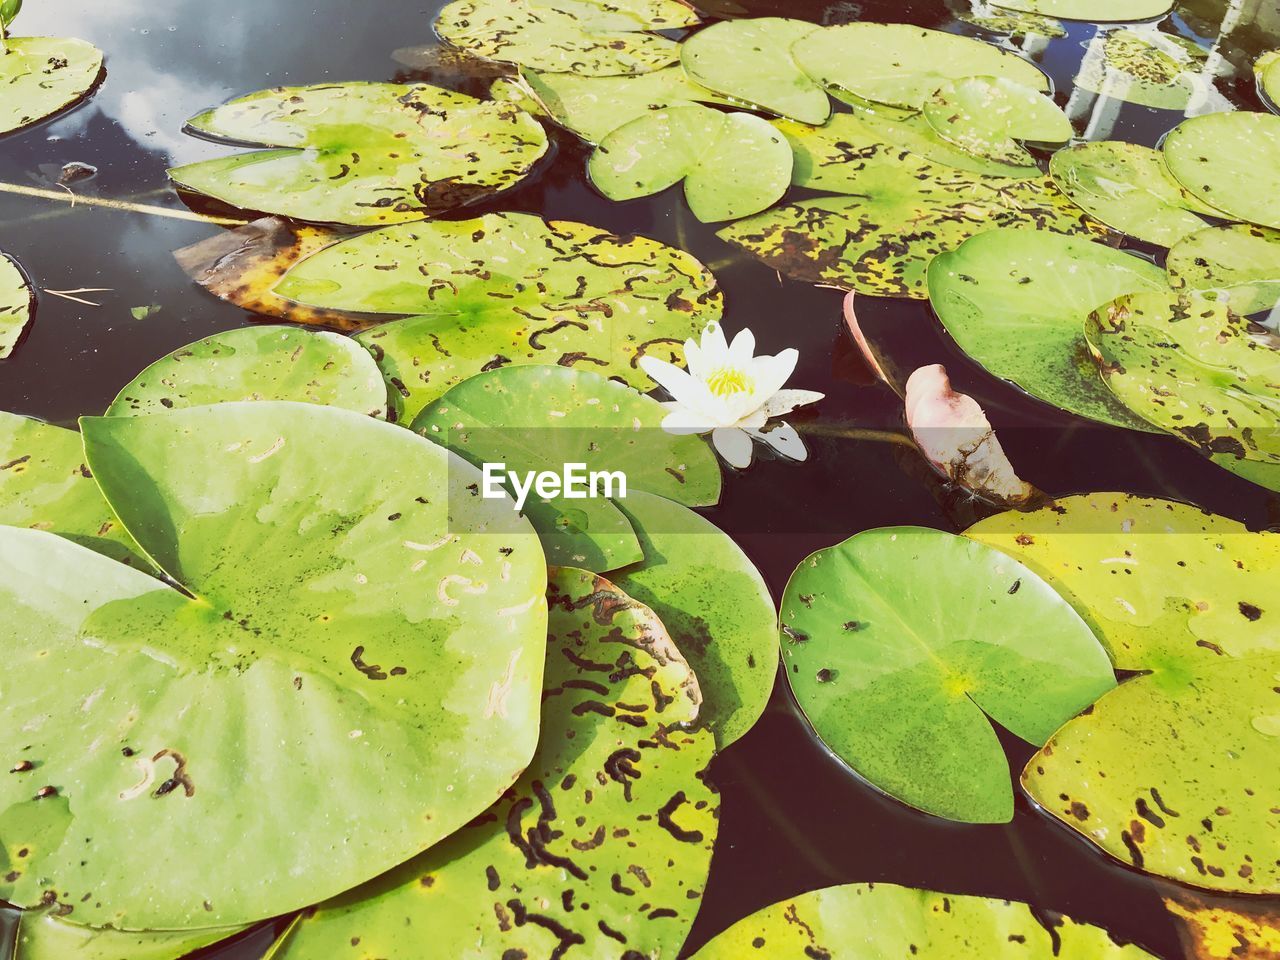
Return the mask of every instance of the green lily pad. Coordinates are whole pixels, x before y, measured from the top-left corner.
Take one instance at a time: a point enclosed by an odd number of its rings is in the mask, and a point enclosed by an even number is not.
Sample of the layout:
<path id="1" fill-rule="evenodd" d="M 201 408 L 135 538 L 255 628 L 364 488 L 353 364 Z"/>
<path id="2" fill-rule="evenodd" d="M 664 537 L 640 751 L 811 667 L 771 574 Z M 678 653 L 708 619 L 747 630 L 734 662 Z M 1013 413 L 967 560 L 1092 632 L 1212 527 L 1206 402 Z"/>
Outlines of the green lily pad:
<path id="1" fill-rule="evenodd" d="M 1012 53 L 982 41 L 909 25 L 856 22 L 825 27 L 796 42 L 791 52 L 802 69 L 823 86 L 839 88 L 875 102 L 912 109 L 920 108 L 930 95 L 948 81 L 973 76 L 992 76 L 1006 78 L 1041 91 L 1049 91 L 1049 80 L 1036 66 Z"/>
<path id="2" fill-rule="evenodd" d="M 679 64 L 652 72 L 631 76 L 601 77 L 583 77 L 568 73 L 543 73 L 524 71 L 524 79 L 552 120 L 589 143 L 598 144 L 613 130 L 654 110 L 696 102 L 732 105 L 732 101 L 692 81 Z"/>
<path id="3" fill-rule="evenodd" d="M 797 958 L 913 957 L 919 960 L 984 960 L 1015 956 L 1029 960 L 1049 960 L 1058 956 L 1081 960 L 1150 960 L 1150 955 L 1135 946 L 1118 944 L 1103 930 L 1057 914 L 1047 917 L 1022 903 L 914 889 L 877 882 L 828 887 L 773 904 L 736 923 L 694 954 L 691 960 L 741 960 L 746 957 Z"/>
<path id="4" fill-rule="evenodd" d="M 1273 50 L 1264 54 L 1255 62 L 1254 71 L 1259 92 L 1264 102 L 1273 112 L 1280 111 L 1280 65 L 1280 50 Z"/>
<path id="5" fill-rule="evenodd" d="M 368 957 L 440 956 L 458 960 L 496 960 L 500 957 L 676 957 L 697 912 L 717 830 L 718 797 L 702 778 L 714 750 L 710 732 L 686 729 L 697 717 L 697 681 L 652 612 L 594 574 L 566 568 L 553 571 L 549 590 L 550 616 L 540 749 L 527 771 L 502 800 L 460 833 L 395 871 L 307 913 L 277 946 L 274 960 L 346 956 L 354 943 Z"/>
<path id="6" fill-rule="evenodd" d="M 977 156 L 1015 165 L 1034 164 L 1034 158 L 1018 141 L 1029 141 L 1053 144 L 1066 143 L 1074 134 L 1071 122 L 1050 98 L 1031 88 L 1005 78 L 976 76 L 945 83 L 925 101 L 923 114 L 930 125 L 942 138 Z"/>
<path id="7" fill-rule="evenodd" d="M 1173 7 L 1171 0 L 991 0 L 992 5 L 998 8 L 1075 20 L 1095 22 L 1130 22 L 1156 19 L 1168 14 Z"/>
<path id="8" fill-rule="evenodd" d="M 21 914 L 12 960 L 179 960 L 196 950 L 228 938 L 242 931 L 243 927 L 212 928 L 187 931 L 119 931 L 107 928 L 95 929 L 61 920 L 49 911 L 28 911 Z"/>
<path id="9" fill-rule="evenodd" d="M 1096 309 L 1086 325 L 1086 334 L 1108 388 L 1135 414 L 1208 454 L 1223 454 L 1280 467 L 1280 340 L 1238 316 L 1211 296 L 1165 291 L 1125 295 Z"/>
<path id="10" fill-rule="evenodd" d="M 1031 13 L 1020 13 L 1016 11 L 1002 10 L 991 5 L 984 0 L 953 0 L 947 5 L 957 20 L 982 28 L 989 32 L 1021 37 L 1034 36 L 1056 39 L 1065 38 L 1068 34 L 1064 25 L 1054 18 Z"/>
<path id="11" fill-rule="evenodd" d="M 1209 457 L 1215 464 L 1255 484 L 1276 492 L 1280 492 L 1280 470 L 1271 464 L 1248 460 L 1225 454 L 1219 454 Z"/>
<path id="12" fill-rule="evenodd" d="M 1224 213 L 1225 217 L 1280 229 L 1280 116 L 1247 112 L 1230 112 L 1195 117 L 1184 121 L 1166 136 L 1163 145 L 1164 158 L 1172 175 L 1197 199 Z"/>
<path id="13" fill-rule="evenodd" d="M 775 607 L 767 585 L 748 557 L 728 535 L 696 513 L 672 501 L 638 491 L 629 491 L 627 498 L 617 502 L 638 536 L 645 559 L 610 574 L 616 586 L 655 611 L 698 677 L 704 700 L 698 720 L 715 734 L 717 748 L 722 750 L 745 734 L 762 715 L 774 685 L 779 653 Z"/>
<path id="14" fill-rule="evenodd" d="M 1173 288 L 1197 291 L 1222 291 L 1232 310 L 1242 315 L 1273 310 L 1280 301 L 1280 231 L 1244 224 L 1206 228 L 1188 236 L 1170 250 L 1166 265 Z"/>
<path id="15" fill-rule="evenodd" d="M 841 155 L 833 164 L 798 152 L 795 178 L 804 186 L 852 194 L 788 203 L 722 229 L 717 235 L 751 252 L 772 268 L 797 279 L 836 286 L 872 295 L 925 299 L 928 266 L 936 255 L 956 248 L 972 236 L 1002 226 L 1026 225 L 1044 231 L 1085 234 L 1102 230 L 1043 177 L 1038 180 L 985 177 L 920 161 L 899 148 L 875 143 L 854 147 L 837 142 Z"/>
<path id="16" fill-rule="evenodd" d="M 193 117 L 187 127 L 205 136 L 272 148 L 194 163 L 170 169 L 169 176 L 179 186 L 240 207 L 303 220 L 369 226 L 420 220 L 490 196 L 518 184 L 548 149 L 548 139 L 540 123 L 513 104 L 485 101 L 434 86 L 380 83 L 345 83 L 270 89 L 247 95 Z"/>
<path id="17" fill-rule="evenodd" d="M 519 774 L 534 751 L 545 624 L 543 555 L 529 527 L 504 504 L 466 496 L 451 505 L 445 486 L 479 476 L 460 460 L 405 430 L 350 412 L 302 402 L 222 403 L 150 417 L 82 419 L 88 463 L 108 502 L 145 551 L 184 592 L 44 531 L 0 527 L 0 654 L 25 683 L 7 686 L 0 708 L 5 752 L 34 769 L 0 779 L 0 897 L 22 906 L 53 905 L 72 923 L 130 929 L 191 929 L 247 923 L 306 906 L 381 873 L 447 836 L 495 801 Z M 289 863 L 290 870 L 245 870 L 244 863 Z"/>
<path id="18" fill-rule="evenodd" d="M 587 471 L 620 471 L 626 475 L 627 491 L 644 490 L 690 506 L 712 505 L 720 499 L 721 477 L 718 463 L 708 444 L 698 436 L 668 434 L 660 428 L 667 410 L 655 399 L 597 374 L 554 366 L 509 366 L 476 376 L 459 384 L 422 410 L 411 426 L 414 431 L 457 452 L 474 464 L 505 463 L 508 470 L 562 472 L 568 463 L 583 463 Z M 585 558 L 603 570 L 612 570 L 643 559 L 640 545 L 626 516 L 607 496 L 568 500 L 558 496 L 546 498 L 531 493 L 523 508 L 540 534 L 550 562 Z"/>
<path id="19" fill-rule="evenodd" d="M 103 55 L 101 50 L 82 40 L 56 37 L 9 37 L 3 40 L 3 51 L 0 55 L 0 87 L 6 92 L 0 103 L 0 135 L 40 122 L 84 98 L 102 75 Z"/>
<path id="20" fill-rule="evenodd" d="M 541 71 L 574 73 L 585 77 L 646 73 L 679 62 L 679 50 L 676 42 L 650 32 L 692 26 L 700 21 L 695 11 L 675 0 L 468 0 L 456 0 L 442 8 L 434 26 L 444 41 L 479 56 Z"/>
<path id="21" fill-rule="evenodd" d="M 1219 214 L 1206 208 L 1187 193 L 1168 172 L 1161 153 L 1148 147 L 1117 141 L 1102 141 L 1072 145 L 1056 152 L 1050 162 L 1050 172 L 1056 184 L 1076 203 L 1102 222 L 1137 239 L 1170 248 L 1190 235 L 1205 228 L 1207 223 L 1195 213 Z"/>
<path id="22" fill-rule="evenodd" d="M 953 252 L 938 257 L 929 268 L 928 285 L 935 314 L 961 349 L 995 376 L 1014 383 L 1033 396 L 1059 408 L 1095 421 L 1150 432 L 1150 426 L 1116 399 L 1100 378 L 1084 337 L 1084 323 L 1091 311 L 1120 295 L 1142 290 L 1161 290 L 1167 286 L 1164 272 L 1143 259 L 1086 240 L 1039 231 L 1001 230 L 978 235 Z"/>
<path id="23" fill-rule="evenodd" d="M 370 354 L 349 338 L 326 332 L 313 332 L 292 327 L 263 325 L 232 330 L 197 341 L 151 364 L 119 393 L 106 412 L 106 416 L 133 416 L 228 401 L 253 400 L 290 400 L 335 406 L 372 416 L 386 416 L 387 392 L 381 373 Z"/>
<path id="24" fill-rule="evenodd" d="M 1107 655 L 1078 614 L 1036 573 L 993 548 L 941 531 L 910 527 L 892 527 L 865 532 L 803 560 L 787 584 L 780 615 L 786 673 L 800 706 L 824 742 L 864 778 L 893 797 L 934 815 L 967 822 L 996 823 L 1012 820 L 1014 800 L 1007 760 L 990 720 L 1031 743 L 1043 744 L 1053 731 L 1115 685 Z"/>
<path id="25" fill-rule="evenodd" d="M 781 198 L 791 182 L 792 154 L 783 136 L 763 119 L 748 113 L 727 113 L 691 103 L 647 113 L 612 131 L 593 152 L 587 166 L 593 185 L 611 200 L 627 200 L 654 194 L 683 181 L 685 197 L 693 214 L 703 223 L 730 220 L 758 213 Z"/>
<path id="26" fill-rule="evenodd" d="M 16 261 L 0 251 L 0 360 L 10 356 L 30 323 L 34 312 L 35 298 L 33 288 Z"/>
<path id="27" fill-rule="evenodd" d="M 87 466 L 81 438 L 78 432 L 17 415 L 0 411 L 0 524 L 50 531 L 110 558 L 145 569 L 151 568 L 104 498 Z"/>
<path id="28" fill-rule="evenodd" d="M 790 52 L 795 43 L 822 28 L 810 22 L 778 17 L 762 17 L 719 22 L 697 33 L 681 45 L 681 59 L 684 69 L 693 81 L 743 104 L 805 123 L 822 125 L 831 113 L 830 101 L 824 90 L 797 65 Z"/>

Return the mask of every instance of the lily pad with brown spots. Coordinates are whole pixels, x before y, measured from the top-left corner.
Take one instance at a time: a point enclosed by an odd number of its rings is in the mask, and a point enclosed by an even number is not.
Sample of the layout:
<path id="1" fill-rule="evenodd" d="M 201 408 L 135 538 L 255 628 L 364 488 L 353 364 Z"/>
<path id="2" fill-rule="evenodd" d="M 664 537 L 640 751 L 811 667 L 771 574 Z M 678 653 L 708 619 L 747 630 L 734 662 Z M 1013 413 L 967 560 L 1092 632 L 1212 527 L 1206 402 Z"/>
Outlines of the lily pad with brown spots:
<path id="1" fill-rule="evenodd" d="M 6 37 L 0 40 L 0 88 L 5 92 L 0 101 L 0 135 L 18 130 L 39 122 L 80 101 L 91 91 L 102 75 L 103 52 L 84 40 L 58 37 Z"/>
<path id="2" fill-rule="evenodd" d="M 352 943 L 370 957 L 439 956 L 459 960 L 496 960 L 500 957 L 676 958 L 699 907 L 717 831 L 718 798 L 704 776 L 714 745 L 708 729 L 689 730 L 698 715 L 700 697 L 696 678 L 654 613 L 602 578 L 578 569 L 553 569 L 548 594 L 550 613 L 540 746 L 527 771 L 503 799 L 447 841 L 392 872 L 308 912 L 279 942 L 274 960 L 316 960 L 350 953 Z"/>
<path id="3" fill-rule="evenodd" d="M 993 33 L 1019 37 L 1044 37 L 1054 39 L 1063 38 L 1068 35 L 1066 28 L 1062 23 L 1054 18 L 1032 13 L 1022 13 L 993 6 L 983 0 L 952 0 L 948 5 L 955 19 Z"/>
<path id="4" fill-rule="evenodd" d="M 1053 100 L 1036 90 L 1006 78 L 974 76 L 945 83 L 924 102 L 923 114 L 930 125 L 942 138 L 968 152 L 984 158 L 1015 165 L 1031 165 L 1036 161 L 1022 143 L 1062 144 L 1071 138 L 1074 132 L 1071 122 Z"/>
<path id="5" fill-rule="evenodd" d="M 1244 315 L 1272 311 L 1280 301 L 1280 231 L 1248 224 L 1236 224 L 1205 228 L 1188 236 L 1170 250 L 1166 264 L 1173 288 L 1194 291 L 1217 291 L 1225 296 L 1227 304 L 1234 312 Z"/>
<path id="6" fill-rule="evenodd" d="M 993 6 L 997 8 L 1081 21 L 1102 22 L 1127 22 L 1151 20 L 1165 16 L 1173 7 L 1171 0 L 991 0 Z"/>
<path id="7" fill-rule="evenodd" d="M 1180 939 L 1186 949 L 1189 960 L 1270 960 L 1280 955 L 1280 905 L 1274 900 L 1262 899 L 1252 902 L 1202 895 L 1178 890 L 1164 896 L 1165 907 L 1176 920 Z"/>
<path id="8" fill-rule="evenodd" d="M 1244 221 L 1280 230 L 1280 116 L 1267 113 L 1237 111 L 1194 117 L 1184 121 L 1165 137 L 1162 147 L 1166 163 L 1173 176 L 1197 199 L 1224 213 L 1224 218 Z"/>
<path id="9" fill-rule="evenodd" d="M 0 360 L 9 357 L 25 333 L 33 317 L 35 306 L 35 295 L 32 286 L 16 261 L 0 251 Z"/>
<path id="10" fill-rule="evenodd" d="M 168 174 L 179 187 L 215 198 L 236 207 L 308 221 L 370 226 L 420 220 L 488 197 L 519 184 L 549 148 L 545 132 L 539 122 L 511 103 L 486 101 L 426 84 L 345 83 L 273 88 L 244 96 L 191 118 L 187 128 L 203 136 L 271 148 L 175 167 Z"/>
<path id="11" fill-rule="evenodd" d="M 1206 112 L 1205 105 L 1217 102 L 1224 110 L 1231 107 L 1215 93 L 1210 79 L 1203 75 L 1209 52 L 1189 39 L 1152 30 L 1121 29 L 1108 34 L 1101 42 L 1101 56 L 1086 55 L 1075 81 L 1078 88 L 1116 99 L 1149 107 L 1182 111 L 1195 103 L 1199 112 Z"/>

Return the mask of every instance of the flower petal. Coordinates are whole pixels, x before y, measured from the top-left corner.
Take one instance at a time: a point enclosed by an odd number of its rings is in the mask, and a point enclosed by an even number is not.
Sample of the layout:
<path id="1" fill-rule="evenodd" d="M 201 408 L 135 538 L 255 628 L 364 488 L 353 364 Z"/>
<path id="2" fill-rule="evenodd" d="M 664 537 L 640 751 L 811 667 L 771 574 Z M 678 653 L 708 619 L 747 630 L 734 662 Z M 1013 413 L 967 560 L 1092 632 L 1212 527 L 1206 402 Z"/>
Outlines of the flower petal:
<path id="1" fill-rule="evenodd" d="M 798 351 L 790 347 L 775 356 L 763 356 L 753 359 L 753 372 L 763 402 L 780 390 L 793 373 L 798 361 Z"/>
<path id="2" fill-rule="evenodd" d="M 748 368 L 754 355 L 756 344 L 755 336 L 749 328 L 743 328 L 735 336 L 728 348 L 729 362 L 733 366 Z"/>
<path id="3" fill-rule="evenodd" d="M 808 452 L 803 440 L 797 431 L 787 423 L 783 422 L 766 431 L 759 432 L 755 435 L 784 456 L 790 459 L 802 462 L 808 458 Z"/>
<path id="4" fill-rule="evenodd" d="M 750 465 L 753 452 L 751 439 L 744 431 L 734 428 L 717 428 L 712 433 L 712 441 L 715 448 L 724 460 L 732 466 L 739 469 L 744 469 Z"/>
<path id="5" fill-rule="evenodd" d="M 729 348 L 722 329 L 719 323 L 713 321 L 704 328 L 701 338 L 701 350 L 710 369 L 728 364 Z"/>
<path id="6" fill-rule="evenodd" d="M 717 422 L 698 411 L 693 410 L 673 402 L 664 405 L 669 411 L 662 422 L 662 429 L 667 433 L 684 435 L 705 433 L 717 427 Z"/>
<path id="7" fill-rule="evenodd" d="M 639 359 L 639 366 L 648 376 L 665 389 L 675 400 L 684 403 L 700 383 L 687 371 L 675 365 L 651 356 L 644 356 Z"/>
<path id="8" fill-rule="evenodd" d="M 819 392 L 806 390 L 794 389 L 790 390 L 780 390 L 771 397 L 764 405 L 762 409 L 767 418 L 771 418 L 788 414 L 798 407 L 816 402 L 824 398 L 824 394 Z"/>

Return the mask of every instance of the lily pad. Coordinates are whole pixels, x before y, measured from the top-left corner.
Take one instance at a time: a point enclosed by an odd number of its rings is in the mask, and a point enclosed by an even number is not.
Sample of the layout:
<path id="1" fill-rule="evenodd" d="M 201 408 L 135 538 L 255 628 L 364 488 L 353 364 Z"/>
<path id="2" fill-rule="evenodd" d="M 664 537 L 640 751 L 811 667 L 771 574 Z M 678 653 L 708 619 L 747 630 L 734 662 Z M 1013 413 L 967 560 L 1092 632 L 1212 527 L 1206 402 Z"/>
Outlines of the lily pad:
<path id="1" fill-rule="evenodd" d="M 0 135 L 35 124 L 80 101 L 92 90 L 102 73 L 103 55 L 101 50 L 82 40 L 57 37 L 8 37 L 3 40 L 3 51 L 0 55 L 0 87 L 6 92 L 0 103 Z"/>
<path id="2" fill-rule="evenodd" d="M 1056 152 L 1050 162 L 1050 172 L 1056 184 L 1076 203 L 1102 222 L 1135 238 L 1170 248 L 1190 235 L 1205 228 L 1207 223 L 1196 213 L 1219 215 L 1192 198 L 1168 172 L 1161 153 L 1148 147 L 1117 141 L 1101 141 L 1072 145 Z"/>
<path id="3" fill-rule="evenodd" d="M 948 5 L 957 20 L 979 27 L 989 32 L 1021 37 L 1034 36 L 1055 39 L 1065 38 L 1068 34 L 1064 25 L 1054 18 L 1031 13 L 1003 10 L 984 0 L 954 0 Z"/>
<path id="4" fill-rule="evenodd" d="M 1208 454 L 1225 454 L 1280 468 L 1280 340 L 1231 312 L 1226 305 L 1207 295 L 1168 292 L 1151 292 L 1123 296 L 1093 312 L 1086 326 L 1086 336 L 1098 360 L 1105 385 L 1134 413 Z"/>
<path id="5" fill-rule="evenodd" d="M 1222 291 L 1233 311 L 1242 315 L 1274 310 L 1280 300 L 1280 231 L 1244 224 L 1206 228 L 1188 236 L 1170 250 L 1166 265 L 1173 288 L 1197 291 Z"/>
<path id="6" fill-rule="evenodd" d="M 1164 158 L 1171 173 L 1195 198 L 1222 212 L 1226 217 L 1280 229 L 1280 116 L 1247 112 L 1230 112 L 1195 117 L 1184 121 L 1166 136 L 1163 145 Z"/>
<path id="7" fill-rule="evenodd" d="M 197 341 L 151 364 L 119 393 L 106 412 L 107 416 L 136 416 L 227 401 L 254 400 L 288 400 L 330 405 L 372 416 L 386 416 L 387 391 L 380 372 L 369 353 L 346 336 L 279 326 L 258 326 L 228 331 Z"/>
<path id="8" fill-rule="evenodd" d="M 681 59 L 684 69 L 693 81 L 743 104 L 808 124 L 822 125 L 831 113 L 830 101 L 824 90 L 799 67 L 789 51 L 795 43 L 822 28 L 810 22 L 778 17 L 762 17 L 719 22 L 697 33 L 681 45 Z"/>
<path id="9" fill-rule="evenodd" d="M 1033 571 L 992 548 L 940 531 L 911 527 L 892 527 L 865 532 L 803 561 L 790 578 L 782 603 L 780 620 L 787 677 L 801 707 L 823 741 L 865 779 L 895 798 L 937 816 L 968 822 L 998 823 L 1012 820 L 1014 799 L 1007 762 L 991 721 L 1033 744 L 1042 744 L 1057 728 L 1115 685 L 1106 653 L 1073 608 Z"/>
<path id="10" fill-rule="evenodd" d="M 745 734 L 762 715 L 773 688 L 779 656 L 775 607 L 767 585 L 748 557 L 728 535 L 696 513 L 672 501 L 638 491 L 629 491 L 627 498 L 617 503 L 636 532 L 645 559 L 610 574 L 615 585 L 654 610 L 697 675 L 704 699 L 697 721 L 715 734 L 717 749 L 722 750 Z"/>
<path id="11" fill-rule="evenodd" d="M 9 357 L 21 339 L 31 321 L 35 306 L 35 295 L 32 286 L 15 260 L 0 252 L 0 360 Z"/>
<path id="12" fill-rule="evenodd" d="M 645 73 L 679 62 L 679 48 L 674 41 L 650 32 L 692 26 L 700 21 L 695 11 L 676 0 L 470 0 L 456 0 L 442 8 L 434 26 L 443 40 L 475 55 L 541 71 L 574 73 L 583 76 L 604 76 Z"/>
<path id="13" fill-rule="evenodd" d="M 12 960 L 178 960 L 203 947 L 226 939 L 242 931 L 244 927 L 210 928 L 187 931 L 120 931 L 107 928 L 97 929 L 86 927 L 62 920 L 46 911 L 26 911 L 21 915 Z"/>
<path id="14" fill-rule="evenodd" d="M 589 143 L 598 144 L 613 130 L 654 110 L 696 102 L 732 105 L 732 101 L 692 81 L 679 64 L 649 73 L 631 76 L 601 77 L 583 77 L 568 73 L 541 73 L 525 70 L 524 79 L 552 120 Z"/>
<path id="15" fill-rule="evenodd" d="M 130 929 L 186 929 L 247 923 L 311 904 L 381 873 L 447 836 L 497 800 L 533 754 L 545 633 L 544 557 L 531 530 L 503 502 L 466 497 L 450 505 L 445 484 L 479 476 L 457 458 L 399 428 L 334 407 L 282 402 L 222 403 L 150 417 L 82 419 L 88 463 L 108 502 L 152 559 L 183 592 L 44 531 L 0 527 L 0 653 L 25 683 L 7 686 L 0 710 L 4 751 L 34 768 L 0 780 L 0 896 L 24 907 L 56 906 L 74 923 Z M 244 870 L 265 857 L 290 864 L 289 870 Z"/>
<path id="16" fill-rule="evenodd" d="M 1144 290 L 1160 291 L 1167 286 L 1164 272 L 1145 260 L 1083 239 L 1059 236 L 1044 231 L 1002 230 L 978 235 L 953 252 L 938 257 L 929 268 L 930 301 L 939 320 L 962 349 L 995 376 L 1008 380 L 1037 398 L 1079 416 L 1122 427 L 1151 431 L 1150 426 L 1116 399 L 1100 378 L 1084 337 L 1084 323 L 1091 311 L 1119 295 Z"/>
<path id="17" fill-rule="evenodd" d="M 1135 30 L 1121 29 L 1108 34 L 1101 42 L 1101 56 L 1091 50 L 1084 59 L 1075 81 L 1077 88 L 1148 107 L 1183 112 L 1196 104 L 1195 113 L 1209 112 L 1204 107 L 1220 99 L 1204 72 L 1208 51 L 1189 39 L 1152 30 Z M 1231 105 L 1222 99 L 1220 109 L 1231 109 Z"/>
<path id="18" fill-rule="evenodd" d="M 1266 105 L 1274 112 L 1280 110 L 1280 65 L 1280 50 L 1273 50 L 1264 54 L 1255 62 L 1254 70 L 1259 92 Z"/>
<path id="19" fill-rule="evenodd" d="M 1016 11 L 1090 22 L 1131 22 L 1157 19 L 1169 13 L 1173 6 L 1172 0 L 991 0 L 993 6 Z"/>
<path id="20" fill-rule="evenodd" d="M 1280 955 L 1280 913 L 1275 904 L 1265 901 L 1251 903 L 1210 896 L 1199 896 L 1180 890 L 1164 898 L 1167 910 L 1177 920 L 1181 940 L 1190 960 L 1233 960 L 1252 957 L 1263 958 Z"/>
<path id="21" fill-rule="evenodd" d="M 714 750 L 710 732 L 686 729 L 698 716 L 698 682 L 653 613 L 598 576 L 568 568 L 553 570 L 549 591 L 550 615 L 540 748 L 528 770 L 501 801 L 457 835 L 393 872 L 305 914 L 277 946 L 275 960 L 311 960 L 348 954 L 354 942 L 367 957 L 439 956 L 459 960 L 496 960 L 500 957 L 676 957 L 697 912 L 717 830 L 718 797 L 702 778 Z"/>
<path id="22" fill-rule="evenodd" d="M 796 42 L 791 51 L 800 67 L 822 86 L 839 88 L 875 102 L 913 109 L 920 108 L 931 94 L 948 81 L 974 76 L 1003 77 L 1044 92 L 1050 90 L 1048 78 L 1034 65 L 1015 54 L 982 41 L 905 24 L 854 22 L 824 28 Z"/>
<path id="23" fill-rule="evenodd" d="M 872 295 L 923 299 L 927 296 L 926 275 L 934 256 L 956 248 L 974 235 L 1003 226 L 1024 225 L 1048 232 L 1087 234 L 1102 230 L 1048 181 L 985 177 L 920 161 L 899 148 L 875 143 L 853 148 L 837 143 L 844 154 L 832 165 L 803 155 L 797 157 L 797 179 L 803 186 L 848 192 L 850 196 L 826 197 L 785 204 L 722 229 L 717 235 L 753 253 L 772 268 L 797 279 L 841 287 Z"/>
<path id="24" fill-rule="evenodd" d="M 1064 143 L 1072 137 L 1074 132 L 1070 121 L 1051 99 L 1036 90 L 1005 78 L 975 76 L 946 82 L 925 101 L 923 113 L 932 128 L 944 139 L 975 155 L 1013 165 L 1031 165 L 1035 158 L 1018 142 L 1029 141 L 1052 144 Z"/>
<path id="25" fill-rule="evenodd" d="M 612 131 L 592 153 L 588 166 L 592 184 L 611 200 L 627 200 L 654 194 L 683 181 L 685 197 L 693 214 L 702 222 L 725 221 L 755 214 L 776 202 L 786 191 L 791 181 L 792 155 L 785 138 L 766 121 L 748 113 L 727 113 L 692 104 L 647 113 Z"/>
<path id="26" fill-rule="evenodd" d="M 692 960 L 733 960 L 760 955 L 778 958 L 912 957 L 921 960 L 984 960 L 1015 955 L 1026 960 L 1048 960 L 1060 956 L 1080 960 L 1150 960 L 1150 955 L 1135 946 L 1118 944 L 1103 930 L 1057 914 L 1049 915 L 1017 902 L 935 892 L 879 883 L 827 887 L 773 904 L 736 923 L 693 955 Z"/>
<path id="27" fill-rule="evenodd" d="M 549 148 L 547 137 L 540 123 L 513 104 L 478 100 L 467 95 L 423 84 L 348 83 L 276 88 L 244 96 L 192 118 L 187 125 L 196 134 L 271 148 L 171 168 L 169 175 L 178 186 L 213 197 L 234 206 L 303 220 L 369 226 L 419 220 L 489 197 L 520 182 Z"/>

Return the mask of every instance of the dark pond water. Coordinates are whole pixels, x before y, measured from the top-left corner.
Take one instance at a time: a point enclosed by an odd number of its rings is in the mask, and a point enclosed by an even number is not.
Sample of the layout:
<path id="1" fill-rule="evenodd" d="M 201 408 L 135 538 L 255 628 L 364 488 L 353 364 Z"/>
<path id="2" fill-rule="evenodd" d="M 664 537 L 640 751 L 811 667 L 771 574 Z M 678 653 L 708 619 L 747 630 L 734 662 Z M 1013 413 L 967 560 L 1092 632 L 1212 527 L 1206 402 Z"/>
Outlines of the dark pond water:
<path id="1" fill-rule="evenodd" d="M 481 94 L 489 82 L 433 63 L 432 4 L 423 0 L 225 0 L 215 5 L 195 0 L 61 0 L 27 5 L 19 32 L 82 36 L 107 51 L 109 76 L 92 101 L 59 119 L 0 142 L 0 183 L 51 189 L 66 162 L 90 163 L 99 173 L 71 187 L 78 193 L 186 210 L 165 179 L 166 167 L 226 152 L 180 132 L 185 118 L 226 98 L 273 85 L 349 80 L 429 81 Z M 961 826 L 912 812 L 861 782 L 813 740 L 782 682 L 758 727 L 714 762 L 713 777 L 723 793 L 722 828 L 704 905 L 689 950 L 756 908 L 801 891 L 841 882 L 880 881 L 1021 900 L 1103 926 L 1167 959 L 1184 955 L 1154 888 L 1147 879 L 1112 863 L 1022 801 L 1009 826 Z M 727 483 L 724 503 L 708 515 L 743 543 L 777 594 L 803 556 L 869 527 L 915 523 L 958 531 L 977 516 L 978 506 L 940 487 L 908 448 L 882 439 L 831 436 L 843 430 L 901 431 L 901 403 L 886 389 L 874 384 L 842 331 L 840 293 L 786 280 L 729 247 L 689 216 L 677 192 L 619 205 L 597 196 L 585 181 L 585 150 L 569 135 L 557 134 L 558 154 L 539 176 L 485 209 L 518 209 L 646 235 L 687 249 L 713 267 L 726 293 L 728 331 L 750 325 L 766 353 L 797 346 L 802 360 L 791 385 L 826 392 L 813 417 L 808 464 L 765 461 Z M 0 247 L 17 256 L 43 290 L 108 289 L 78 295 L 99 305 L 87 306 L 45 293 L 31 334 L 0 370 L 0 408 L 64 423 L 99 412 L 143 366 L 191 340 L 253 322 L 250 316 L 194 287 L 170 253 L 217 231 L 208 224 L 0 193 Z M 951 346 L 924 303 L 863 299 L 859 316 L 903 368 L 943 361 L 958 387 L 983 403 L 1024 479 L 1055 495 L 1111 489 L 1186 500 L 1257 526 L 1280 525 L 1280 500 L 1214 467 L 1174 440 L 1086 426 L 992 380 Z M 1257 109 L 1249 65 L 1258 52 L 1280 45 L 1280 16 L 1275 3 L 1201 0 L 1182 4 L 1161 29 L 1196 39 L 1236 70 L 1217 85 L 1233 102 Z M 1153 145 L 1181 116 L 1072 93 L 1072 77 L 1095 27 L 1073 23 L 1069 36 L 1031 50 L 1092 139 L 1118 138 Z M 901 21 L 983 35 L 953 19 L 942 0 L 823 3 L 811 0 L 707 0 L 715 15 L 787 15 L 830 24 L 855 19 Z M 260 957 L 271 937 L 266 930 L 203 955 L 238 960 Z M 1031 751 L 1006 737 L 1016 767 Z M 129 309 L 150 304 L 160 308 L 138 321 Z"/>

